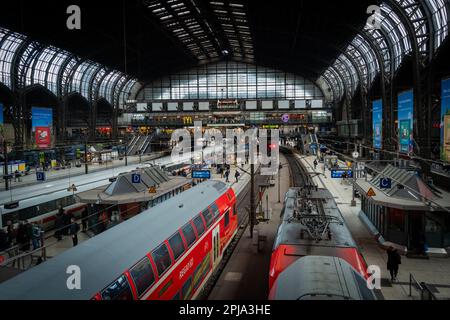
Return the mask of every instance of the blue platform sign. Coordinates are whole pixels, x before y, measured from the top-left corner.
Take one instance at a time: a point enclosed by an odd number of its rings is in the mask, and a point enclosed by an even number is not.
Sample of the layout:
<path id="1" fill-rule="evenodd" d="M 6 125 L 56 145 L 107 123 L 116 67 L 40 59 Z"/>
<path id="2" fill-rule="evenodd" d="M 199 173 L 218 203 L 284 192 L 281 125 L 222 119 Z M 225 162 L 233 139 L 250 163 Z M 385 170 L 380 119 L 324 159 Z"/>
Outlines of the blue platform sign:
<path id="1" fill-rule="evenodd" d="M 381 178 L 380 181 L 380 189 L 390 189 L 392 186 L 392 180 L 389 178 Z"/>
<path id="2" fill-rule="evenodd" d="M 137 184 L 141 183 L 141 176 L 142 175 L 135 173 L 131 175 L 132 179 L 132 183 Z"/>
<path id="3" fill-rule="evenodd" d="M 195 170 L 193 171 L 192 172 L 192 178 L 197 179 L 211 179 L 211 171 L 209 170 Z"/>
<path id="4" fill-rule="evenodd" d="M 46 177 L 45 172 L 36 172 L 36 175 L 37 181 L 42 182 L 46 181 Z"/>
<path id="5" fill-rule="evenodd" d="M 343 175 L 346 171 L 347 175 L 347 178 L 352 178 L 353 176 L 353 170 L 338 169 L 334 169 L 332 170 L 331 171 L 331 178 L 336 179 L 342 178 Z"/>

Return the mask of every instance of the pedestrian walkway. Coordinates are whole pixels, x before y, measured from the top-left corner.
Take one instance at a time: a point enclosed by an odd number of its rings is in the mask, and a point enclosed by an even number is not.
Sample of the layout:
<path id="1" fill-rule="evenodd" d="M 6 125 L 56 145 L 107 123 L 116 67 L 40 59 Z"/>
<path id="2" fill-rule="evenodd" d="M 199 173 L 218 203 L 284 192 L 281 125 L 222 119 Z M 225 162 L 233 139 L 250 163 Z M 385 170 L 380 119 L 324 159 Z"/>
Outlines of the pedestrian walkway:
<path id="1" fill-rule="evenodd" d="M 278 203 L 278 182 L 272 187 L 268 189 L 262 197 L 263 201 L 263 208 L 270 207 L 272 215 L 270 220 L 266 222 L 262 222 L 254 228 L 256 232 L 253 240 L 249 236 L 249 227 L 247 227 L 243 235 L 208 298 L 210 300 L 266 300 L 268 296 L 268 285 L 270 261 L 273 245 L 280 220 L 280 215 L 283 205 L 283 201 L 284 195 L 289 189 L 290 174 L 288 166 L 284 166 L 280 171 L 280 179 L 274 179 L 280 182 L 281 203 Z M 257 242 L 258 237 L 257 234 L 266 240 L 262 243 L 259 252 Z M 281 163 L 286 163 L 284 156 L 280 155 L 280 159 Z"/>
<path id="2" fill-rule="evenodd" d="M 387 255 L 359 217 L 359 213 L 361 209 L 361 203 L 359 199 L 356 199 L 356 207 L 351 207 L 352 193 L 352 183 L 348 182 L 341 183 L 341 179 L 332 179 L 330 170 L 324 171 L 323 164 L 319 164 L 315 171 L 313 163 L 315 158 L 314 156 L 304 157 L 298 156 L 305 165 L 307 169 L 314 176 L 314 181 L 321 187 L 325 187 L 335 196 L 336 202 L 344 218 L 368 265 L 380 266 L 382 278 L 381 284 L 382 286 L 381 291 L 385 299 L 392 300 L 399 300 L 412 299 L 409 295 L 409 286 L 410 274 L 412 274 L 417 281 L 427 283 L 431 288 L 434 294 L 440 299 L 450 299 L 450 259 L 446 258 L 414 259 L 403 256 L 398 278 L 398 282 L 391 283 L 389 273 L 386 267 L 387 263 Z M 413 295 L 417 295 L 416 291 L 413 289 Z"/>

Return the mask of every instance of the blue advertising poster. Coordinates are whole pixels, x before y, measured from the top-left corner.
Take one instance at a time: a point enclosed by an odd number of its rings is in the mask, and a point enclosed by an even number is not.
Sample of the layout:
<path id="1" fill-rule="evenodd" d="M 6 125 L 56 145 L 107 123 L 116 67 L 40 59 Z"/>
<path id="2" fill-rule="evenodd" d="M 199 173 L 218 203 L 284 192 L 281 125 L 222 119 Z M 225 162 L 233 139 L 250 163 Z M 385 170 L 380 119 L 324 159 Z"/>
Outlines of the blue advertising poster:
<path id="1" fill-rule="evenodd" d="M 4 117 L 3 115 L 4 111 L 3 104 L 0 103 L 0 126 L 3 127 L 4 123 Z"/>
<path id="2" fill-rule="evenodd" d="M 382 100 L 375 100 L 377 101 L 373 101 L 372 108 L 373 106 L 372 120 L 373 118 L 373 147 L 376 149 L 382 149 L 382 133 L 383 107 Z"/>
<path id="3" fill-rule="evenodd" d="M 399 148 L 400 152 L 407 153 L 411 153 L 413 150 L 413 114 L 414 110 L 413 91 L 409 90 L 401 93 L 398 96 L 398 119 L 399 141 Z"/>
<path id="4" fill-rule="evenodd" d="M 444 80 L 442 80 L 441 85 L 441 121 L 440 125 L 441 131 L 441 159 L 445 161 L 450 161 L 450 78 Z"/>

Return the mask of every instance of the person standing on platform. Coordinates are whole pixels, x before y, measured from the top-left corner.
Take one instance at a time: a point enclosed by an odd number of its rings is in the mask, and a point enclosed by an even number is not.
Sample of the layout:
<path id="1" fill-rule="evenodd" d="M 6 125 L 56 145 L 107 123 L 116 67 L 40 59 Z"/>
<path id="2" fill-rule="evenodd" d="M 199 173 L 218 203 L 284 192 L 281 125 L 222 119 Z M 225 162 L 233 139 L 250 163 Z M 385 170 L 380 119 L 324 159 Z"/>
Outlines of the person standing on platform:
<path id="1" fill-rule="evenodd" d="M 40 226 L 36 223 L 33 223 L 32 226 L 32 239 L 33 251 L 39 249 L 41 246 L 41 230 Z"/>
<path id="2" fill-rule="evenodd" d="M 316 170 L 317 169 L 317 165 L 318 165 L 317 159 L 315 159 L 314 162 L 314 169 Z"/>
<path id="3" fill-rule="evenodd" d="M 60 206 L 58 213 L 56 214 L 55 229 L 55 236 L 58 242 L 62 240 L 62 235 L 64 224 L 64 220 L 63 222 L 65 211 L 64 213 L 64 209 L 61 207 Z"/>
<path id="4" fill-rule="evenodd" d="M 83 210 L 81 215 L 82 217 L 82 232 L 86 232 L 88 229 L 88 212 L 87 208 L 83 208 L 85 209 Z"/>
<path id="5" fill-rule="evenodd" d="M 74 218 L 71 219 L 71 224 L 69 230 L 70 234 L 72 238 L 74 248 L 78 243 L 78 238 L 79 226 L 76 222 Z"/>
<path id="6" fill-rule="evenodd" d="M 387 264 L 387 268 L 390 272 L 391 277 L 391 281 L 397 281 L 397 277 L 399 270 L 399 266 L 401 263 L 401 257 L 397 250 L 394 247 L 390 246 L 387 251 L 388 259 Z"/>
<path id="7" fill-rule="evenodd" d="M 25 222 L 21 221 L 17 232 L 17 241 L 19 245 L 19 250 L 24 251 L 28 251 L 30 248 L 30 239 L 29 235 L 27 231 L 27 226 L 23 223 Z"/>

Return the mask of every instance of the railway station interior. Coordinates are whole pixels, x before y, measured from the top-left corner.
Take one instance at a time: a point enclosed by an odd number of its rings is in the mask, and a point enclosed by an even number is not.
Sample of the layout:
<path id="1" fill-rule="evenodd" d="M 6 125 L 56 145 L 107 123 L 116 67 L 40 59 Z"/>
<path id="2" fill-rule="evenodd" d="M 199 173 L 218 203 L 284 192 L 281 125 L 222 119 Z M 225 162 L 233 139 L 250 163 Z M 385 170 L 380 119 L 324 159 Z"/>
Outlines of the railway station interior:
<path id="1" fill-rule="evenodd" d="M 261 1 L 232 0 L 1 1 L 0 7 L 0 300 L 196 300 L 205 301 L 344 300 L 450 300 L 450 0 Z"/>

